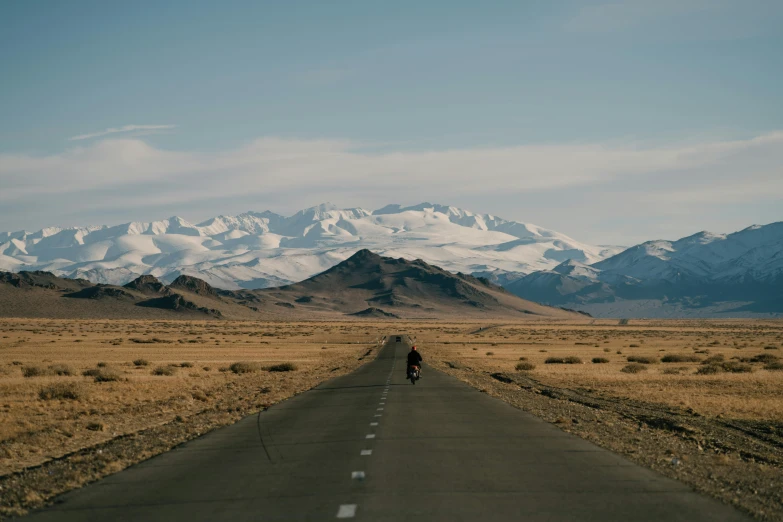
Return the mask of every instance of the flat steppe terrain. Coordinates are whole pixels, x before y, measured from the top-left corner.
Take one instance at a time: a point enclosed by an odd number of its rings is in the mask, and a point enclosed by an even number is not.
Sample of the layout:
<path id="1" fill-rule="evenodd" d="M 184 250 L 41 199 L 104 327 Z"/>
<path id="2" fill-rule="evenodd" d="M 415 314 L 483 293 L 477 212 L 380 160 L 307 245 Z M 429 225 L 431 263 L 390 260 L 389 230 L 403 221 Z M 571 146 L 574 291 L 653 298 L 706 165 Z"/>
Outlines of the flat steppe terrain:
<path id="1" fill-rule="evenodd" d="M 145 459 L 217 427 L 234 422 L 330 378 L 350 372 L 374 356 L 384 335 L 400 333 L 412 336 L 428 364 L 554 424 L 766 520 L 783 520 L 783 321 L 586 321 L 571 323 L 541 319 L 524 322 L 471 323 L 420 321 L 284 322 L 1 319 L 0 324 L 0 460 L 1 514 L 14 514 L 39 505 L 53 496 Z"/>

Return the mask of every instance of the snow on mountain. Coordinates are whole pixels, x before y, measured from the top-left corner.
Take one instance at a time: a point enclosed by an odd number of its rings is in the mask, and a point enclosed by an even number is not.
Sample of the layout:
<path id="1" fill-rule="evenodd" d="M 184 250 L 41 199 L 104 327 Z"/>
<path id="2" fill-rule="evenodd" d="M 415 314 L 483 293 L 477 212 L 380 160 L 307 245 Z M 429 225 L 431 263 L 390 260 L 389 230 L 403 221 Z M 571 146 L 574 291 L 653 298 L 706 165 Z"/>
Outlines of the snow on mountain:
<path id="1" fill-rule="evenodd" d="M 506 285 L 508 290 L 524 298 L 581 309 L 598 315 L 613 314 L 658 317 L 682 315 L 712 317 L 783 313 L 783 222 L 761 226 L 756 225 L 731 234 L 721 235 L 703 232 L 675 241 L 648 241 L 589 266 L 572 259 L 553 268 L 529 274 Z"/>
<path id="2" fill-rule="evenodd" d="M 0 233 L 0 270 L 46 270 L 69 277 L 82 277 L 96 282 L 122 284 L 142 274 L 151 274 L 168 282 L 182 274 L 194 275 L 222 288 L 260 288 L 300 281 L 331 267 L 364 247 L 382 255 L 424 260 L 455 272 L 469 273 L 483 271 L 520 277 L 537 270 L 545 270 L 572 259 L 589 265 L 622 251 L 622 247 L 600 247 L 579 242 L 563 234 L 533 225 L 507 220 L 488 214 L 479 214 L 455 207 L 426 203 L 408 207 L 389 205 L 374 212 L 359 208 L 341 209 L 327 203 L 299 211 L 289 218 L 270 212 L 248 212 L 235 216 L 218 216 L 195 225 L 179 217 L 150 222 L 134 222 L 121 225 L 71 228 L 49 228 L 36 232 Z"/>

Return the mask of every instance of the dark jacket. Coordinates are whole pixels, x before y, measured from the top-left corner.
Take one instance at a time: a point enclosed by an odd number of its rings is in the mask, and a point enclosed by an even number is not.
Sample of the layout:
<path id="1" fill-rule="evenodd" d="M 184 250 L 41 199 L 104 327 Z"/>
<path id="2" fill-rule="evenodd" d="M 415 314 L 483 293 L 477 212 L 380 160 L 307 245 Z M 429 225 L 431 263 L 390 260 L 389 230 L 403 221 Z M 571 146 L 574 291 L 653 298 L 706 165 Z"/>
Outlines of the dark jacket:
<path id="1" fill-rule="evenodd" d="M 422 358 L 418 351 L 411 350 L 408 354 L 407 357 L 407 362 L 408 366 L 416 365 L 420 365 Z"/>

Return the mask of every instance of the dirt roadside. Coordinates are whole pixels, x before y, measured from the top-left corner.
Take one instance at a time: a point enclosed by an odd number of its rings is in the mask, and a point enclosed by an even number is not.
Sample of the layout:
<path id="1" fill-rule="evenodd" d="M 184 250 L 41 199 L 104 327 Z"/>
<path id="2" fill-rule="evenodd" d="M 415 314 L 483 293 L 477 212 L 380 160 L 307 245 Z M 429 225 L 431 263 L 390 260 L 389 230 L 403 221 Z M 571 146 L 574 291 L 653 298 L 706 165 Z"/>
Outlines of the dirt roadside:
<path id="1" fill-rule="evenodd" d="M 738 421 L 702 417 L 695 412 L 652 403 L 599 395 L 583 389 L 571 389 L 545 385 L 523 372 L 494 373 L 473 369 L 461 363 L 441 360 L 430 360 L 436 368 L 454 376 L 480 390 L 607 449 L 625 456 L 630 460 L 690 485 L 698 490 L 750 513 L 759 520 L 783 521 L 783 423 Z"/>

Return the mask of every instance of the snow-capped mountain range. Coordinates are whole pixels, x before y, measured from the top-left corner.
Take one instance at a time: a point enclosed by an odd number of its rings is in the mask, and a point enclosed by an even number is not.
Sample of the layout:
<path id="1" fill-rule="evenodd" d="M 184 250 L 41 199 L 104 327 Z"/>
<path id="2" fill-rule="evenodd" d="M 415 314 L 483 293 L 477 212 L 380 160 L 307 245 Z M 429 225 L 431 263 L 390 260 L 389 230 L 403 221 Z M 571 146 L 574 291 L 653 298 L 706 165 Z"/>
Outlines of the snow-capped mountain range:
<path id="1" fill-rule="evenodd" d="M 424 203 L 410 207 L 392 205 L 373 211 L 358 208 L 340 209 L 328 203 L 303 210 L 289 217 L 269 212 L 248 212 L 235 216 L 219 216 L 194 225 L 179 217 L 158 221 L 70 228 L 47 228 L 34 232 L 0 233 L 0 271 L 45 270 L 65 277 L 86 279 L 99 283 L 124 284 L 143 274 L 152 274 L 167 282 L 183 274 L 196 276 L 221 289 L 261 288 L 301 281 L 333 266 L 364 247 L 384 256 L 420 259 L 453 272 L 476 273 L 511 280 L 539 270 L 546 270 L 572 259 L 587 264 L 596 263 L 622 251 L 622 247 L 588 245 L 553 230 L 448 206 Z"/>
<path id="2" fill-rule="evenodd" d="M 783 314 L 783 221 L 763 226 L 755 225 L 731 234 L 715 234 L 703 232 L 675 241 L 650 241 L 630 248 L 614 256 L 589 265 L 572 259 L 550 269 L 529 274 L 506 285 L 507 289 L 525 298 L 549 304 L 576 308 L 601 316 L 658 317 L 692 315 L 720 317 L 730 315 Z"/>

